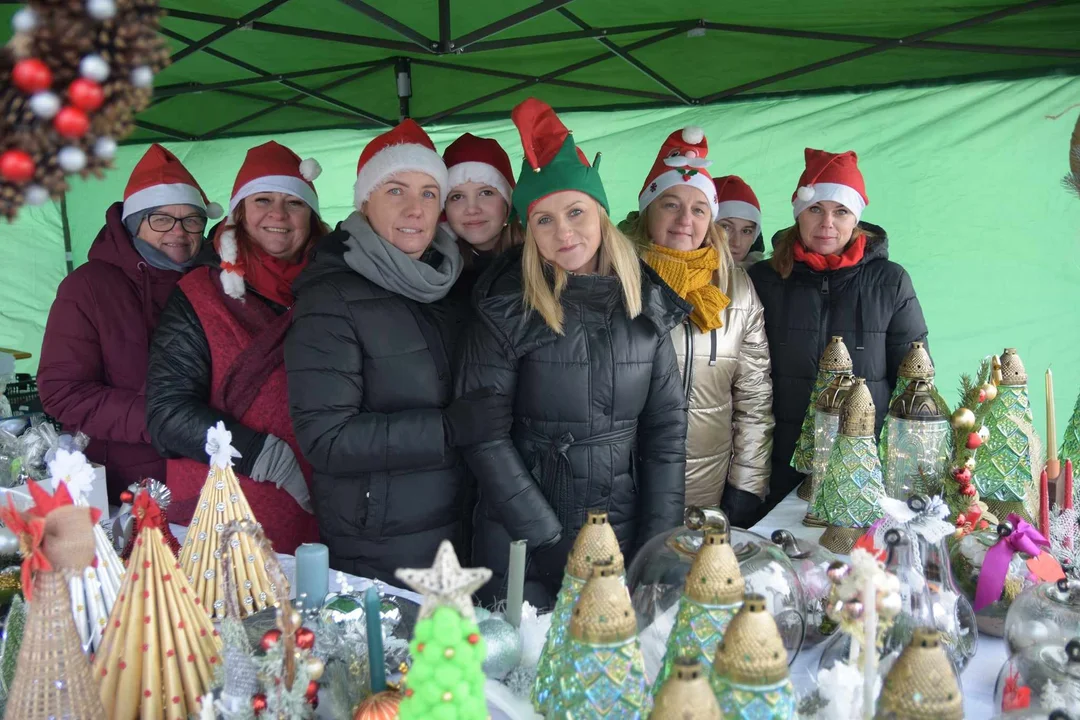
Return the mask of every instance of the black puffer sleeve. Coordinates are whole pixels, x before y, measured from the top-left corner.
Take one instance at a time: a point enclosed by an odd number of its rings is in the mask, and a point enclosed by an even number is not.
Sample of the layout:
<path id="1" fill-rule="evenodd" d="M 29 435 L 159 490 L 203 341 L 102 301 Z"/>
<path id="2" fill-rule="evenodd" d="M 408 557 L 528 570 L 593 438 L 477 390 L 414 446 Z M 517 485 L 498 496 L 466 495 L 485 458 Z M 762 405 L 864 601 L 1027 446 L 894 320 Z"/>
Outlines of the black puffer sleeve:
<path id="1" fill-rule="evenodd" d="M 887 375 L 890 387 L 895 387 L 899 367 L 910 348 L 911 342 L 927 340 L 928 331 L 920 303 L 917 297 L 910 277 L 906 270 L 900 269 L 900 274 L 894 311 L 888 326 L 886 339 Z"/>

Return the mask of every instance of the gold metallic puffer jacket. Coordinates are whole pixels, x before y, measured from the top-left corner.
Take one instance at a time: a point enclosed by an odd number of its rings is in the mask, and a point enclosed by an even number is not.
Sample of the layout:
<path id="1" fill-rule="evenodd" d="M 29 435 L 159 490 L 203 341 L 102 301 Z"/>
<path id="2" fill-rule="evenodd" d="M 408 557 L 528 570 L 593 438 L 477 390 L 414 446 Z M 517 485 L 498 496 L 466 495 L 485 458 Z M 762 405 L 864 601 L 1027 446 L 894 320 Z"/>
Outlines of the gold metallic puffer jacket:
<path id="1" fill-rule="evenodd" d="M 737 267 L 730 270 L 726 288 L 721 288 L 732 301 L 722 313 L 723 327 L 706 334 L 686 322 L 671 331 L 685 390 L 689 393 L 689 423 L 687 441 L 686 505 L 719 505 L 726 483 L 762 498 L 767 495 L 771 466 L 772 437 L 774 425 L 769 348 L 764 326 L 763 307 L 745 270 Z"/>

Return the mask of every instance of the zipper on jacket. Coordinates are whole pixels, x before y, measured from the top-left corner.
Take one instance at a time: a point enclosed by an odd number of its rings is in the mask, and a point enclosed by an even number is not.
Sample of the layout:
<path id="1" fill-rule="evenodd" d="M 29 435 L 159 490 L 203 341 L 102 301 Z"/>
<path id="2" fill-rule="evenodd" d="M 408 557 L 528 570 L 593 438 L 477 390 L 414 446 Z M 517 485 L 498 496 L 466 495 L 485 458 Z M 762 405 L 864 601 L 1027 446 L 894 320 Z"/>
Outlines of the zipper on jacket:
<path id="1" fill-rule="evenodd" d="M 716 329 L 711 329 L 711 349 L 710 353 L 709 366 L 713 368 L 716 364 L 718 347 L 717 333 Z"/>
<path id="2" fill-rule="evenodd" d="M 685 320 L 683 324 L 685 337 L 684 344 L 685 353 L 683 379 L 685 399 L 689 408 L 690 398 L 693 382 L 693 360 L 695 344 L 694 333 L 694 329 L 689 320 Z"/>
<path id="3" fill-rule="evenodd" d="M 828 275 L 822 275 L 821 293 L 823 297 L 819 338 L 819 346 L 817 356 L 820 358 L 823 353 L 829 338 L 829 318 L 831 303 L 829 279 Z"/>

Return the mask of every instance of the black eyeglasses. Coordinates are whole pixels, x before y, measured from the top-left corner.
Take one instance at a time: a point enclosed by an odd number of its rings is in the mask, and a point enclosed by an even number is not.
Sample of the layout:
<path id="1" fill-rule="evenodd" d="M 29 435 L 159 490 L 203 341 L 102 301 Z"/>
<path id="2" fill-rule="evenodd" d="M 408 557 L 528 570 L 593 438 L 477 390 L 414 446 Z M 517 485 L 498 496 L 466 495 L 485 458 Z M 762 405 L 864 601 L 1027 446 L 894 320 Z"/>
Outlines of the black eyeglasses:
<path id="1" fill-rule="evenodd" d="M 196 215 L 180 218 L 161 213 L 151 213 L 148 217 L 148 224 L 153 231 L 164 233 L 170 231 L 178 221 L 182 224 L 183 230 L 190 233 L 202 233 L 205 229 L 207 225 L 207 218 Z"/>

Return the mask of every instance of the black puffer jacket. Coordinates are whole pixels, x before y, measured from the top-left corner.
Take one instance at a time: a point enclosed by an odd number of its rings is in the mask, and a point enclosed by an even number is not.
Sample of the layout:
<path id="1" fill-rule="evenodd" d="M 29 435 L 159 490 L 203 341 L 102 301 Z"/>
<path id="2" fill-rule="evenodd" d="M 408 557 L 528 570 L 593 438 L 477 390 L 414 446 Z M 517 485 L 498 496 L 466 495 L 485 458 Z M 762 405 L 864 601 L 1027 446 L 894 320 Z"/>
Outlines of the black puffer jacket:
<path id="1" fill-rule="evenodd" d="M 817 372 L 817 363 L 831 335 L 842 335 L 853 360 L 855 376 L 865 378 L 876 406 L 878 431 L 885 417 L 899 366 L 912 341 L 925 340 L 928 330 L 909 275 L 900 265 L 888 260 L 888 238 L 882 228 L 865 223 L 861 224 L 876 236 L 868 242 L 862 261 L 853 267 L 820 273 L 797 261 L 791 275 L 784 281 L 766 260 L 755 264 L 749 272 L 764 306 L 766 331 L 770 346 L 774 394 L 773 409 L 776 421 L 770 491 L 762 513 L 769 511 L 804 479 L 790 465 Z"/>
<path id="2" fill-rule="evenodd" d="M 496 575 L 480 595 L 486 603 L 503 595 L 510 539 L 526 539 L 530 555 L 525 597 L 539 607 L 549 607 L 558 589 L 568 551 L 590 508 L 606 510 L 629 564 L 633 552 L 650 537 L 681 523 L 684 496 L 686 405 L 669 331 L 686 316 L 689 307 L 642 263 L 643 312 L 633 321 L 626 316 L 619 281 L 614 277 L 572 276 L 562 295 L 566 334 L 556 335 L 537 312 L 526 313 L 522 296 L 521 248 L 506 251 L 480 279 L 474 297 L 476 315 L 464 343 L 457 386 L 458 394 L 489 386 L 512 398 L 515 419 L 511 438 L 470 447 L 466 453 L 480 492 L 473 546 L 473 562 L 493 569 Z"/>
<path id="3" fill-rule="evenodd" d="M 356 575 L 395 582 L 394 571 L 400 567 L 427 567 L 443 538 L 463 549 L 462 516 L 466 511 L 465 466 L 460 454 L 446 445 L 442 411 L 452 399 L 452 359 L 466 308 L 449 298 L 423 304 L 384 289 L 350 268 L 344 259 L 346 232 L 339 230 L 320 240 L 310 263 L 293 285 L 296 296 L 293 324 L 285 343 L 285 362 L 288 375 L 290 412 L 298 441 L 315 470 L 313 500 L 323 542 L 329 546 L 331 567 Z"/>

